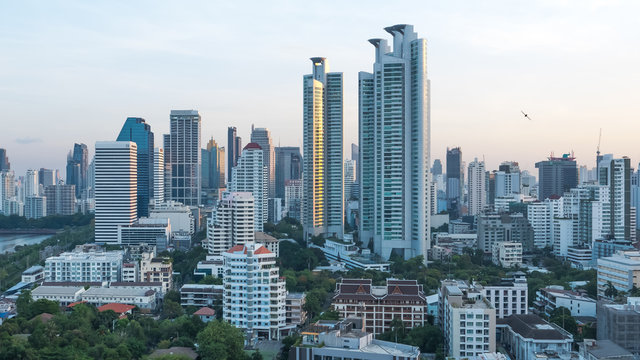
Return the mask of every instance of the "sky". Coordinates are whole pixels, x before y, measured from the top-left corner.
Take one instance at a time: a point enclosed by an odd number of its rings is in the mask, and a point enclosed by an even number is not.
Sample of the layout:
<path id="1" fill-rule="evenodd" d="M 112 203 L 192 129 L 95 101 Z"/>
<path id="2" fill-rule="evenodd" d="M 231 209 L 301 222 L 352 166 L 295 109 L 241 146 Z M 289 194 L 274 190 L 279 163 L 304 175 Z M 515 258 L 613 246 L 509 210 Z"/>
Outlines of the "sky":
<path id="1" fill-rule="evenodd" d="M 144 117 L 151 126 L 158 145 L 168 130 L 170 109 L 198 109 L 202 117 L 202 143 L 211 137 L 225 147 L 227 126 L 235 126 L 246 144 L 252 125 L 270 128 L 275 145 L 302 146 L 302 76 L 311 72 L 310 56 L 323 56 L 329 60 L 331 71 L 344 72 L 344 130 L 345 158 L 350 156 L 350 143 L 358 143 L 357 72 L 372 70 L 375 49 L 366 40 L 380 37 L 392 39 L 382 28 L 399 23 L 412 24 L 419 36 L 428 39 L 428 73 L 431 80 L 431 159 L 444 159 L 447 147 L 461 146 L 465 162 L 485 158 L 488 169 L 495 169 L 501 161 L 518 161 L 522 168 L 535 171 L 534 162 L 573 150 L 579 164 L 594 166 L 599 132 L 602 128 L 601 152 L 630 157 L 635 165 L 640 159 L 638 142 L 640 103 L 640 28 L 637 24 L 640 2 L 606 0 L 482 1 L 180 1 L 0 1 L 0 148 L 6 148 L 13 168 L 19 176 L 31 168 L 59 168 L 64 176 L 66 155 L 76 141 L 88 144 L 92 154 L 95 141 L 115 140 L 127 116 Z M 521 111 L 528 113 L 532 120 L 523 118 Z"/>

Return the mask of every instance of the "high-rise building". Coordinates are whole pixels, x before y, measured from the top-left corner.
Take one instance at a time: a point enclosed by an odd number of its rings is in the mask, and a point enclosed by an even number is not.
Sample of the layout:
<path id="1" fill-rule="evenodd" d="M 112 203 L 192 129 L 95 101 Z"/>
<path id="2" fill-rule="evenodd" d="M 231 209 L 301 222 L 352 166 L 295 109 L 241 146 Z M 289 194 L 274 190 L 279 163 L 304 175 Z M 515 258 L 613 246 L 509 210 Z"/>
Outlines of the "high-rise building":
<path id="1" fill-rule="evenodd" d="M 160 203 L 164 202 L 165 198 L 165 169 L 164 152 L 162 148 L 154 148 L 154 164 L 153 168 L 154 190 L 153 198 L 155 202 Z"/>
<path id="2" fill-rule="evenodd" d="M 125 122 L 116 140 L 119 141 L 131 141 L 136 143 L 137 147 L 137 205 L 138 217 L 147 217 L 149 213 L 149 204 L 150 200 L 154 195 L 154 180 L 153 176 L 154 168 L 154 135 L 149 124 L 147 124 L 143 118 L 128 117 Z"/>
<path id="3" fill-rule="evenodd" d="M 202 185 L 203 189 L 216 190 L 225 187 L 225 151 L 224 147 L 219 147 L 212 137 L 207 144 L 206 149 L 202 149 Z"/>
<path id="4" fill-rule="evenodd" d="M 6 171 L 10 170 L 10 163 L 7 154 L 6 149 L 2 148 L 0 148 L 0 171 Z"/>
<path id="5" fill-rule="evenodd" d="M 603 156 L 603 160 L 599 162 L 599 184 L 610 187 L 610 208 L 611 220 L 609 233 L 614 238 L 620 240 L 631 240 L 631 228 L 632 224 L 631 207 L 631 171 L 630 160 L 627 156 L 616 160 L 608 154 Z"/>
<path id="6" fill-rule="evenodd" d="M 303 188 L 303 184 L 301 179 L 296 180 L 287 180 L 285 183 L 285 211 L 288 217 L 290 217 L 300 221 L 302 220 L 302 210 Z"/>
<path id="7" fill-rule="evenodd" d="M 302 157 L 299 147 L 275 147 L 275 154 L 276 198 L 285 198 L 285 183 L 289 180 L 293 180 L 302 179 Z"/>
<path id="8" fill-rule="evenodd" d="M 236 127 L 228 127 L 227 148 L 226 150 L 227 154 L 227 182 L 230 183 L 232 179 L 232 169 L 236 166 L 242 150 L 241 143 L 241 138 L 237 136 L 237 132 Z"/>
<path id="9" fill-rule="evenodd" d="M 255 231 L 263 231 L 263 225 L 267 222 L 268 208 L 268 176 L 266 168 L 263 163 L 263 153 L 261 147 L 255 143 L 250 143 L 245 146 L 239 159 L 237 166 L 233 168 L 232 180 L 229 191 L 234 192 L 250 192 L 254 198 L 255 204 L 255 216 L 254 225 Z"/>
<path id="10" fill-rule="evenodd" d="M 236 245 L 242 245 L 255 240 L 254 211 L 254 199 L 251 193 L 243 192 L 226 192 L 218 203 L 207 223 L 207 242 L 209 255 L 220 255 L 227 250 Z"/>
<path id="11" fill-rule="evenodd" d="M 520 213 L 501 214 L 493 213 L 485 213 L 477 217 L 478 228 L 477 232 L 478 236 L 478 248 L 487 254 L 492 253 L 494 243 L 501 242 L 517 242 L 522 244 L 524 251 L 531 251 L 534 244 L 534 234 L 533 229 L 526 218 Z"/>
<path id="12" fill-rule="evenodd" d="M 96 142 L 95 155 L 95 242 L 118 243 L 118 225 L 130 225 L 134 223 L 137 217 L 137 147 L 134 142 L 126 141 L 104 141 Z"/>
<path id="13" fill-rule="evenodd" d="M 354 160 L 346 159 L 344 162 L 344 184 L 343 184 L 345 200 L 346 201 L 350 200 L 353 196 L 353 189 L 355 182 L 356 163 Z"/>
<path id="14" fill-rule="evenodd" d="M 286 289 L 284 278 L 279 276 L 279 268 L 276 264 L 276 255 L 260 244 L 249 242 L 243 245 L 237 245 L 223 253 L 224 261 L 224 273 L 231 276 L 224 275 L 223 284 L 227 290 L 223 291 L 223 319 L 235 327 L 243 330 L 248 338 L 255 338 L 260 337 L 270 340 L 276 340 L 282 338 L 286 325 L 286 309 L 285 305 Z"/>
<path id="15" fill-rule="evenodd" d="M 435 159 L 431 170 L 432 175 L 434 175 L 434 177 L 442 174 L 442 164 L 440 160 L 441 159 Z"/>
<path id="16" fill-rule="evenodd" d="M 479 215 L 486 207 L 486 200 L 487 196 L 486 191 L 486 170 L 484 161 L 478 161 L 477 158 L 469 164 L 468 169 L 468 209 L 469 215 Z"/>
<path id="17" fill-rule="evenodd" d="M 550 157 L 545 161 L 536 162 L 535 167 L 539 169 L 538 199 L 543 200 L 552 196 L 552 195 L 561 196 L 566 192 L 578 185 L 578 178 L 577 165 L 574 157 L 569 154 L 565 154 L 561 157 Z"/>
<path id="18" fill-rule="evenodd" d="M 446 179 L 447 177 L 446 189 L 449 215 L 451 219 L 456 219 L 461 216 L 464 191 L 464 185 L 462 156 L 460 146 L 452 149 L 447 148 L 446 163 Z"/>
<path id="19" fill-rule="evenodd" d="M 43 196 L 34 195 L 32 196 L 26 196 L 24 203 L 24 216 L 28 219 L 38 219 L 47 216 L 47 199 Z"/>
<path id="20" fill-rule="evenodd" d="M 269 130 L 266 128 L 255 128 L 252 124 L 251 141 L 253 143 L 257 143 L 262 148 L 263 154 L 263 165 L 267 168 L 268 178 L 268 198 L 275 198 L 275 188 L 276 184 L 275 175 L 275 168 L 276 164 L 275 155 L 275 151 Z"/>
<path id="21" fill-rule="evenodd" d="M 303 171 L 304 175 L 303 180 L 304 195 L 303 200 L 303 223 L 305 236 L 311 236 L 320 235 L 341 237 L 344 229 L 343 192 L 343 73 L 329 72 L 328 60 L 321 57 L 310 58 L 313 64 L 313 73 L 303 77 Z"/>
<path id="22" fill-rule="evenodd" d="M 355 170 L 356 168 L 355 175 L 355 181 L 358 185 L 360 180 L 359 175 L 359 171 L 357 171 L 359 165 L 358 160 L 359 162 L 360 153 L 360 149 L 358 145 L 352 143 L 351 146 L 351 160 L 355 161 Z M 359 193 L 359 189 L 355 192 Z"/>
<path id="23" fill-rule="evenodd" d="M 165 181 L 165 195 L 167 188 L 170 189 L 168 199 L 180 202 L 188 206 L 196 206 L 200 205 L 201 178 L 200 174 L 201 162 L 201 117 L 197 110 L 171 110 L 170 119 L 170 134 L 164 136 L 165 165 L 168 165 L 169 181 Z"/>
<path id="24" fill-rule="evenodd" d="M 494 171 L 495 181 L 495 197 L 508 197 L 514 194 L 521 194 L 521 175 L 518 162 L 504 162 L 500 164 L 498 171 Z"/>
<path id="25" fill-rule="evenodd" d="M 373 240 L 373 250 L 387 260 L 393 252 L 407 259 L 421 254 L 426 260 L 429 247 L 430 229 L 430 131 L 429 82 L 427 76 L 427 59 L 426 40 L 417 36 L 412 25 L 395 25 L 384 29 L 393 36 L 393 47 L 388 47 L 386 39 L 373 39 L 369 41 L 375 48 L 375 60 L 372 73 L 359 72 L 359 104 L 360 184 L 361 239 L 366 244 Z"/>
<path id="26" fill-rule="evenodd" d="M 57 184 L 58 177 L 57 170 L 55 170 L 40 168 L 38 171 L 38 180 L 39 184 L 46 188 L 48 186 Z"/>
<path id="27" fill-rule="evenodd" d="M 24 195 L 25 198 L 39 195 L 39 190 L 38 171 L 33 169 L 27 170 L 23 185 Z"/>
<path id="28" fill-rule="evenodd" d="M 80 197 L 86 189 L 88 185 L 88 147 L 84 144 L 79 144 L 75 143 L 72 151 L 67 155 L 66 180 L 66 184 L 72 185 L 76 185 L 76 197 Z"/>
<path id="29" fill-rule="evenodd" d="M 56 185 L 50 185 L 45 187 L 45 191 L 47 211 L 47 215 L 72 215 L 76 212 L 75 207 L 76 198 L 75 197 L 75 185 L 58 184 Z"/>

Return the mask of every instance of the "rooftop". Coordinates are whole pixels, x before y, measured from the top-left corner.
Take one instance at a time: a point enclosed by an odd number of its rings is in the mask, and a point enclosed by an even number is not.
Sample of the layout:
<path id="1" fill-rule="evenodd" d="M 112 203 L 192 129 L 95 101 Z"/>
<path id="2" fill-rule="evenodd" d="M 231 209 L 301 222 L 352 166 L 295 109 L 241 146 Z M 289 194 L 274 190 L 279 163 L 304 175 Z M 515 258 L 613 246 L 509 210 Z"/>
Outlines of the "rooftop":
<path id="1" fill-rule="evenodd" d="M 56 295 L 63 295 L 67 296 L 74 295 L 80 291 L 84 291 L 84 287 L 55 286 L 39 286 L 30 293 L 35 296 Z"/>
<path id="2" fill-rule="evenodd" d="M 597 359 L 604 359 L 617 357 L 622 356 L 627 356 L 632 357 L 632 354 L 628 351 L 610 340 L 602 340 L 594 341 L 592 346 L 586 344 L 588 340 L 585 339 L 586 351 Z"/>
<path id="3" fill-rule="evenodd" d="M 506 318 L 502 319 L 496 319 L 497 325 L 508 326 L 513 331 L 526 339 L 543 340 L 568 340 L 572 341 L 573 337 L 567 332 L 556 325 L 549 323 L 536 315 L 530 314 L 513 314 Z"/>
<path id="4" fill-rule="evenodd" d="M 127 312 L 130 311 L 135 308 L 135 306 L 126 304 L 114 303 L 110 303 L 102 306 L 98 307 L 98 311 L 101 312 L 111 310 L 119 314 L 122 314 Z"/>
<path id="5" fill-rule="evenodd" d="M 121 288 L 117 289 L 113 288 L 91 287 L 83 295 L 84 297 L 95 296 L 99 297 L 102 296 L 149 296 L 154 294 L 156 291 L 148 289 L 130 288 Z"/>
<path id="6" fill-rule="evenodd" d="M 216 312 L 214 311 L 216 310 L 207 307 L 203 307 L 201 308 L 192 315 L 203 316 L 214 316 Z"/>

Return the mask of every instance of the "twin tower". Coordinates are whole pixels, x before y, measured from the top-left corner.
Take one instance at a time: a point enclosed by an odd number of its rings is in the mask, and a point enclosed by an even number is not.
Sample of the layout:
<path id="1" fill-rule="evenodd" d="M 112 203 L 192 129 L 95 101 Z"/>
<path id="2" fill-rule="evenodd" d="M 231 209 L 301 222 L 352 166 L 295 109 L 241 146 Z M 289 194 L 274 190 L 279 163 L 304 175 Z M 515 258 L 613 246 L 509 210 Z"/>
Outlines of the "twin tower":
<path id="1" fill-rule="evenodd" d="M 359 158 L 357 162 L 360 191 L 359 216 L 359 236 L 364 245 L 373 247 L 374 252 L 387 259 L 394 253 L 406 259 L 421 255 L 426 259 L 430 236 L 430 171 L 430 108 L 429 81 L 427 77 L 427 61 L 426 40 L 417 36 L 412 26 L 403 24 L 385 28 L 393 37 L 393 47 L 389 46 L 386 39 L 372 39 L 368 41 L 375 47 L 375 59 L 372 72 L 359 72 Z M 303 179 L 303 221 L 306 237 L 319 236 L 342 238 L 344 217 L 343 176 L 343 74 L 330 71 L 326 58 L 313 57 L 313 74 L 305 75 L 303 81 Z"/>

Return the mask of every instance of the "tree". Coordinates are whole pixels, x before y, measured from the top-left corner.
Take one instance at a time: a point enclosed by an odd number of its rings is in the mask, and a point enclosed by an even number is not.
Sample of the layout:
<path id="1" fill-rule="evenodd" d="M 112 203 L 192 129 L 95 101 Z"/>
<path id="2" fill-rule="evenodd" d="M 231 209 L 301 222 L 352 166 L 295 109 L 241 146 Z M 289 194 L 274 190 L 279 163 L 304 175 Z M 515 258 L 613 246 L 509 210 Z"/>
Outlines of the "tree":
<path id="1" fill-rule="evenodd" d="M 238 360 L 246 358 L 243 349 L 244 339 L 241 330 L 223 321 L 217 320 L 208 323 L 207 327 L 197 335 L 198 353 L 204 360 L 214 359 L 225 360 Z"/>
<path id="2" fill-rule="evenodd" d="M 557 307 L 550 315 L 549 321 L 558 325 L 572 334 L 577 336 L 577 323 L 575 319 L 571 315 L 571 311 L 565 307 Z"/>
<path id="3" fill-rule="evenodd" d="M 607 281 L 606 286 L 604 293 L 605 296 L 609 298 L 614 298 L 618 295 L 618 291 L 613 285 L 611 282 L 612 281 Z"/>
<path id="4" fill-rule="evenodd" d="M 168 300 L 165 298 L 162 311 L 162 317 L 168 319 L 173 319 L 183 315 L 184 311 L 179 303 L 171 300 Z"/>
<path id="5" fill-rule="evenodd" d="M 252 354 L 251 356 L 251 360 L 262 360 L 264 359 L 262 355 L 257 348 Z"/>
<path id="6" fill-rule="evenodd" d="M 290 335 L 286 337 L 285 337 L 282 342 L 283 345 L 281 353 L 281 360 L 288 360 L 288 355 L 290 350 L 296 343 L 300 338 L 296 335 Z"/>

